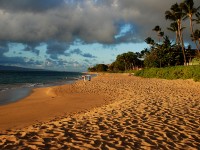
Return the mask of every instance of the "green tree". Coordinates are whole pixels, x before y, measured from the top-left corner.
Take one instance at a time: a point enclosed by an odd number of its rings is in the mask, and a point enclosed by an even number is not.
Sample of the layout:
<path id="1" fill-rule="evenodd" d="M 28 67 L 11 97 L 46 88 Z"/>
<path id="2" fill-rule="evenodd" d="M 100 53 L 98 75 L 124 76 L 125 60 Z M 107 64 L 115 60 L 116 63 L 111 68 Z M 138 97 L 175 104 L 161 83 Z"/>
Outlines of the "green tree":
<path id="1" fill-rule="evenodd" d="M 124 68 L 125 72 L 127 70 L 133 70 L 134 68 L 139 66 L 140 64 L 140 60 L 138 59 L 136 54 L 132 52 L 126 52 L 128 53 L 124 53 L 120 55 L 118 55 L 116 61 L 120 62 L 124 64 Z"/>
<path id="2" fill-rule="evenodd" d="M 191 35 L 193 41 L 195 41 L 199 43 L 200 46 L 200 30 L 197 29 L 195 30 L 193 35 Z M 197 57 L 200 58 L 200 52 L 198 51 Z"/>
<path id="3" fill-rule="evenodd" d="M 144 60 L 144 66 L 148 68 L 157 67 L 159 67 L 159 60 L 158 62 L 156 51 L 153 49 L 150 50 L 152 51 L 148 54 L 147 54 L 145 59 Z"/>
<path id="4" fill-rule="evenodd" d="M 106 72 L 108 70 L 108 66 L 104 64 L 97 64 L 96 67 L 97 72 Z"/>
<path id="5" fill-rule="evenodd" d="M 109 70 L 112 71 L 116 72 L 121 71 L 133 70 L 134 69 L 138 67 L 141 67 L 143 65 L 141 60 L 138 59 L 138 54 L 131 52 L 126 52 L 128 53 L 124 53 L 117 56 L 116 61 L 112 63 L 109 67 Z"/>
<path id="6" fill-rule="evenodd" d="M 191 45 L 188 45 L 188 48 L 186 50 L 186 54 L 187 62 L 191 63 L 193 58 L 194 58 L 195 54 L 195 52 L 196 51 L 192 50 Z"/>
<path id="7" fill-rule="evenodd" d="M 120 61 L 121 64 L 123 64 L 124 68 L 123 70 L 127 70 L 127 64 L 126 59 L 127 59 L 125 55 L 123 54 L 119 55 L 118 55 L 116 59 L 117 63 L 116 61 L 117 65 Z"/>
<path id="8" fill-rule="evenodd" d="M 170 9 L 170 10 L 165 12 L 165 18 L 168 20 L 170 20 L 177 23 L 178 27 L 178 30 L 179 40 L 181 44 L 182 51 L 184 59 L 184 65 L 186 65 L 186 59 L 185 50 L 182 31 L 181 28 L 182 30 L 182 21 L 186 14 L 185 14 L 180 6 L 181 5 L 179 5 L 176 3 L 172 5 Z"/>
<path id="9" fill-rule="evenodd" d="M 145 67 L 160 67 L 173 66 L 182 64 L 182 57 L 180 56 L 181 52 L 180 46 L 179 46 L 175 44 L 171 44 L 173 43 L 169 40 L 168 36 L 165 36 L 163 42 L 158 44 L 159 43 L 156 43 L 151 47 L 149 52 L 145 54 L 147 54 L 144 60 L 144 63 Z M 147 42 L 151 41 L 152 40 L 147 40 Z"/>
<path id="10" fill-rule="evenodd" d="M 193 36 L 192 35 L 193 40 L 195 40 L 199 42 L 200 45 L 200 30 L 196 29 Z"/>
<path id="11" fill-rule="evenodd" d="M 184 2 L 180 4 L 180 6 L 186 15 L 184 19 L 185 19 L 189 18 L 190 24 L 190 30 L 193 40 L 194 38 L 194 32 L 193 25 L 194 27 L 193 22 L 194 18 L 193 20 L 194 13 L 195 15 L 198 11 L 199 8 L 200 10 L 200 7 L 195 8 L 194 5 L 194 4 L 193 0 L 184 0 Z M 195 39 L 194 42 L 198 51 L 199 54 L 199 46 L 197 42 L 196 41 Z"/>
<path id="12" fill-rule="evenodd" d="M 177 22 L 173 22 L 169 25 L 171 26 L 167 28 L 169 30 L 173 32 L 175 32 L 176 36 L 176 44 L 179 44 L 180 42 L 180 40 L 178 32 L 178 26 Z"/>
<path id="13" fill-rule="evenodd" d="M 98 64 L 93 67 L 88 68 L 88 71 L 93 72 L 106 72 L 108 70 L 108 66 L 104 64 Z"/>
<path id="14" fill-rule="evenodd" d="M 158 40 L 160 43 L 160 38 L 163 38 L 164 34 L 164 31 L 163 33 L 160 27 L 161 26 L 156 25 L 158 26 L 155 26 L 152 30 L 156 32 L 157 32 Z"/>
<path id="15" fill-rule="evenodd" d="M 155 45 L 155 41 L 150 37 L 149 37 L 145 39 L 145 42 L 150 45 L 153 46 Z"/>
<path id="16" fill-rule="evenodd" d="M 194 36 L 192 36 L 192 40 L 198 41 L 198 42 L 200 46 L 200 30 L 198 29 L 197 28 L 194 32 Z M 196 15 L 196 19 L 193 20 L 197 23 L 195 24 L 200 24 L 200 12 L 196 12 L 195 17 Z M 200 58 L 200 51 L 197 56 L 198 57 Z"/>
<path id="17" fill-rule="evenodd" d="M 135 54 L 137 55 L 137 58 L 144 59 L 145 59 L 147 54 L 149 54 L 149 50 L 146 48 L 140 52 L 136 52 Z"/>
<path id="18" fill-rule="evenodd" d="M 94 67 L 89 67 L 88 70 L 90 72 L 96 72 L 96 68 Z"/>
<path id="19" fill-rule="evenodd" d="M 125 71 L 124 63 L 117 61 L 114 62 L 110 65 L 108 70 L 112 72 L 116 72 Z"/>

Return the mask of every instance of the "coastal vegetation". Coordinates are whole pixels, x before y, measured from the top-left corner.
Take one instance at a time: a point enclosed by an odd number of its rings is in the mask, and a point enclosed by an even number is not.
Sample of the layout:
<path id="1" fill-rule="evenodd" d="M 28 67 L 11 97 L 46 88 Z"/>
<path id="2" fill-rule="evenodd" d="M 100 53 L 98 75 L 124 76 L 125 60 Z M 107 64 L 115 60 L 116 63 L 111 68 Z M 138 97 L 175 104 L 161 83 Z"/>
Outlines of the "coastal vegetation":
<path id="1" fill-rule="evenodd" d="M 88 71 L 91 72 L 106 72 L 108 70 L 108 66 L 104 64 L 98 64 L 93 67 L 88 68 Z"/>
<path id="2" fill-rule="evenodd" d="M 170 21 L 170 25 L 167 30 L 175 33 L 175 42 L 165 33 L 159 25 L 156 25 L 152 30 L 156 32 L 157 39 L 153 39 L 152 37 L 147 37 L 144 41 L 151 46 L 145 49 L 140 52 L 129 52 L 121 54 L 117 56 L 115 61 L 109 65 L 99 64 L 93 67 L 88 68 L 88 71 L 101 72 L 135 72 L 136 70 L 140 70 L 135 74 L 139 76 L 150 77 L 155 77 L 171 79 L 184 78 L 182 79 L 193 78 L 198 81 L 200 77 L 199 73 L 200 71 L 200 66 L 189 66 L 192 65 L 199 65 L 200 59 L 200 32 L 199 28 L 200 20 L 200 6 L 196 7 L 193 0 L 185 0 L 182 2 L 173 4 L 169 10 L 165 11 L 165 19 Z M 189 40 L 185 41 L 183 32 L 187 27 L 190 32 Z M 189 25 L 186 27 L 184 23 L 187 19 Z M 191 41 L 196 48 L 192 50 Z M 190 44 L 186 46 L 185 42 Z"/>
<path id="3" fill-rule="evenodd" d="M 173 67 L 157 68 L 150 68 L 142 70 L 137 71 L 135 74 L 137 76 L 145 77 L 146 78 L 155 78 L 172 79 L 193 79 L 195 81 L 200 81 L 200 66 L 198 65 L 196 66 L 177 66 Z"/>

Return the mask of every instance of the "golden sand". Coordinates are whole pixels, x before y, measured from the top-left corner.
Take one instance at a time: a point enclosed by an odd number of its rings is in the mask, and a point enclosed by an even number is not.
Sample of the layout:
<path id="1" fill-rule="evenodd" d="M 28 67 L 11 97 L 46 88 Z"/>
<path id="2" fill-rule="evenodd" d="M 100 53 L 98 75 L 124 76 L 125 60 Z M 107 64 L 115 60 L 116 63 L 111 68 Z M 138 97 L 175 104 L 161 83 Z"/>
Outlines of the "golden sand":
<path id="1" fill-rule="evenodd" d="M 2 130 L 0 133 L 0 149 L 95 149 L 188 149 L 200 149 L 200 83 L 196 83 L 191 80 L 178 80 L 146 79 L 127 75 L 109 74 L 104 74 L 92 79 L 92 81 L 88 82 L 79 81 L 74 84 L 40 89 L 35 89 L 31 95 L 23 100 L 15 103 L 0 107 L 0 127 Z"/>

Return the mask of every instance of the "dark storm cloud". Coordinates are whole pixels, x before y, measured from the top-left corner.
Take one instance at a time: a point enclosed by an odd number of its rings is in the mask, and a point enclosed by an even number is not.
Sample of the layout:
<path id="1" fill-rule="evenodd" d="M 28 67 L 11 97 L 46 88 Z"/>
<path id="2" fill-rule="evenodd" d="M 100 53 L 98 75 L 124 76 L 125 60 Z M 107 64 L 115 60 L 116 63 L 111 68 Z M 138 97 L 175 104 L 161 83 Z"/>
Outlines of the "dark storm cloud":
<path id="1" fill-rule="evenodd" d="M 155 25 L 159 25 L 164 28 L 170 24 L 170 22 L 165 20 L 164 14 L 166 10 L 169 10 L 171 5 L 177 2 L 181 2 L 183 1 L 171 0 L 166 1 L 156 0 L 85 0 L 16 0 L 0 0 L 0 30 L 1 28 L 0 40 L 14 41 L 19 42 L 25 42 L 29 41 L 33 42 L 44 42 L 50 40 L 56 40 L 64 42 L 72 42 L 78 38 L 87 43 L 91 43 L 96 42 L 106 44 L 111 44 L 120 42 L 114 38 L 119 32 L 119 28 L 117 24 L 122 21 L 127 22 L 138 28 L 136 33 L 124 35 L 121 42 L 139 42 L 144 40 L 148 36 L 152 36 L 152 29 Z M 194 0 L 196 6 L 200 5 L 200 0 Z"/>
<path id="2" fill-rule="evenodd" d="M 105 8 L 101 9 L 102 8 L 96 8 L 86 0 L 82 6 L 77 5 L 75 6 L 70 6 L 66 4 L 61 7 L 57 7 L 44 12 L 38 13 L 28 12 L 24 13 L 16 11 L 17 12 L 9 12 L 0 10 L 0 18 L 1 16 L 0 28 L 2 32 L 0 35 L 0 40 L 7 40 L 19 42 L 25 42 L 29 41 L 34 42 L 32 41 L 41 42 L 48 41 L 49 39 L 72 42 L 77 38 L 79 38 L 87 42 L 106 42 L 108 43 L 113 41 L 113 37 L 115 33 L 115 27 L 113 26 L 113 22 L 112 15 L 109 15 L 109 9 Z"/>
<path id="3" fill-rule="evenodd" d="M 64 5 L 64 0 L 0 0 L 0 8 L 7 11 L 13 11 L 11 12 L 18 11 L 30 11 L 34 12 L 43 11 L 50 9 L 55 8 L 62 5 L 63 3 Z"/>
<path id="4" fill-rule="evenodd" d="M 51 55 L 50 56 L 50 58 L 54 59 L 58 59 L 58 56 L 61 55 L 65 55 L 65 51 L 69 48 L 69 45 L 64 42 L 52 41 L 51 41 L 47 43 L 47 54 Z"/>

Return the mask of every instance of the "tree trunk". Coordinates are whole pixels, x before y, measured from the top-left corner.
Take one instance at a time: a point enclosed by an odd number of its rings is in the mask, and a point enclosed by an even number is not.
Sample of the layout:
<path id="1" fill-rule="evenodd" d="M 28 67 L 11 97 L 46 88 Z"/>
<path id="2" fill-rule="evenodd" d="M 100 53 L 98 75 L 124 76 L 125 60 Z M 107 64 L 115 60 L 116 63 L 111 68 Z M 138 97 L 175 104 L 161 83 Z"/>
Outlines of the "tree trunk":
<path id="1" fill-rule="evenodd" d="M 179 19 L 177 23 L 178 23 L 178 27 L 179 37 L 180 39 L 179 40 L 181 43 L 182 51 L 184 59 L 184 64 L 186 67 L 187 61 L 186 63 L 186 58 L 184 44 L 183 37 L 181 29 L 182 28 L 181 24 L 181 20 Z"/>
<path id="2" fill-rule="evenodd" d="M 180 45 L 180 43 L 178 31 L 176 31 L 176 44 Z"/>

